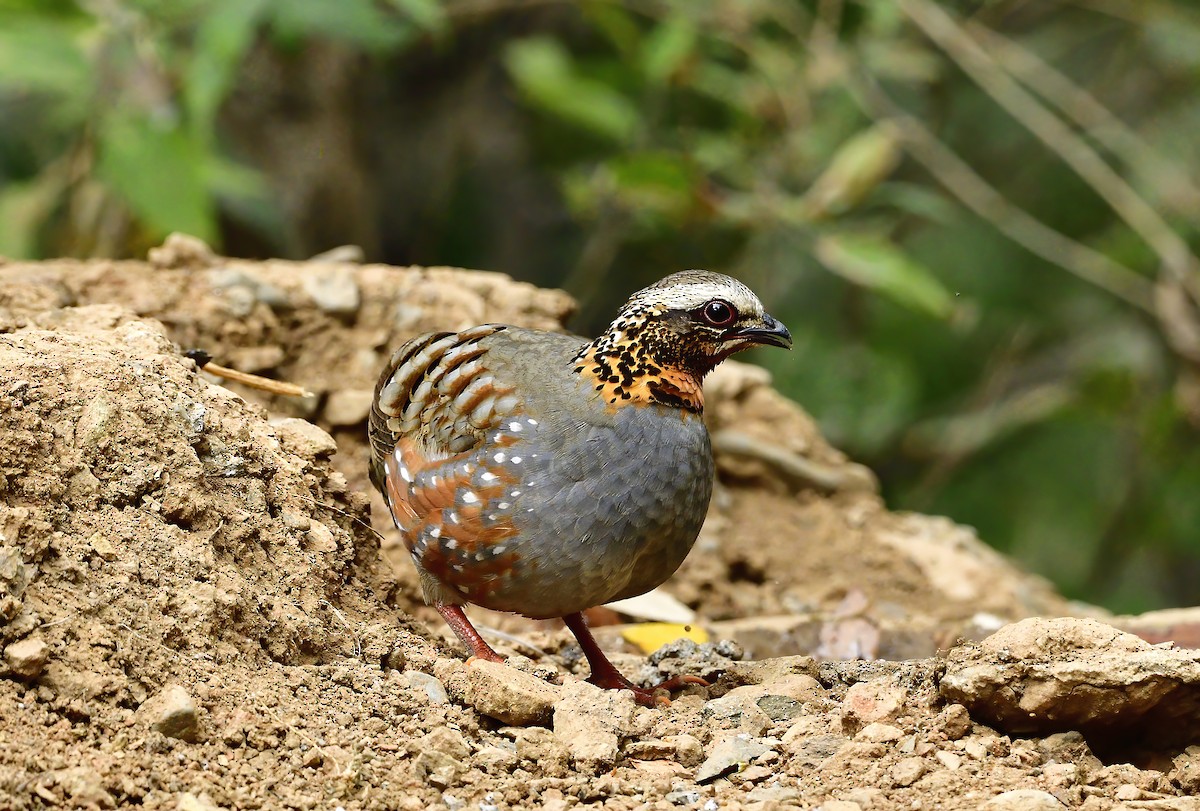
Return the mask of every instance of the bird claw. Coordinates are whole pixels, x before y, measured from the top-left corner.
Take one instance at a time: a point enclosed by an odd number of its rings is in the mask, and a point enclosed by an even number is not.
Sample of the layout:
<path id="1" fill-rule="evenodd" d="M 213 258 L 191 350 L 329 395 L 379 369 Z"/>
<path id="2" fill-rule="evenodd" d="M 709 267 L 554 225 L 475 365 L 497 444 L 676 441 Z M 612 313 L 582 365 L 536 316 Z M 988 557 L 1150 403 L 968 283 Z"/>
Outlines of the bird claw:
<path id="1" fill-rule="evenodd" d="M 673 677 L 649 688 L 638 687 L 619 674 L 610 674 L 603 677 L 593 677 L 588 679 L 589 682 L 603 689 L 619 689 L 631 691 L 637 703 L 650 708 L 671 706 L 671 699 L 666 695 L 661 695 L 660 691 L 670 692 L 682 689 L 690 685 L 708 687 L 710 683 L 700 677 L 688 675 Z"/>

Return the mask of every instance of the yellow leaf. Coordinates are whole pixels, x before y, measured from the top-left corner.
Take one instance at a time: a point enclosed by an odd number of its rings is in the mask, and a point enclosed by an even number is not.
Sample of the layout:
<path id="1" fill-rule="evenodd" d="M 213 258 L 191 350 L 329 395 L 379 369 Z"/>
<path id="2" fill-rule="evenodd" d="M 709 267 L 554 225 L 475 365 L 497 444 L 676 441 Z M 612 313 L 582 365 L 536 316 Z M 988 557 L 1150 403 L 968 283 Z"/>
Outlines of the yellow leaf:
<path id="1" fill-rule="evenodd" d="M 682 638 L 688 639 L 700 644 L 708 641 L 709 637 L 706 631 L 697 625 L 685 625 L 670 623 L 642 623 L 628 626 L 621 632 L 624 639 L 644 653 L 651 653 L 664 645 Z"/>

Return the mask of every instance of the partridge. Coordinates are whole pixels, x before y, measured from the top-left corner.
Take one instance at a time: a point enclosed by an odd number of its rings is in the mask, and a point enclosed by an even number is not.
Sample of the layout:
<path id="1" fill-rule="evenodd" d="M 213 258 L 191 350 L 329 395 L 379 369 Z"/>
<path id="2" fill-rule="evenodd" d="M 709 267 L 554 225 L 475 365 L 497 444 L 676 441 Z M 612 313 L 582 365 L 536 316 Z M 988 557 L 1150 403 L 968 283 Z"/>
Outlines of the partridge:
<path id="1" fill-rule="evenodd" d="M 640 704 L 653 704 L 653 691 L 633 685 L 609 661 L 589 631 L 582 610 L 649 591 L 671 577 L 689 552 L 705 519 L 715 471 L 703 416 L 703 377 L 729 355 L 757 344 L 791 347 L 790 333 L 743 283 L 717 273 L 693 270 L 676 273 L 632 295 L 604 333 L 594 340 L 498 324 L 420 335 L 399 347 L 379 378 L 369 421 L 372 481 L 381 491 L 415 565 L 425 595 L 475 658 L 502 661 L 463 614 L 464 603 L 541 619 L 562 618 L 578 640 L 590 666 L 592 683 L 608 688 L 632 690 Z M 657 685 L 673 689 L 692 678 Z"/>

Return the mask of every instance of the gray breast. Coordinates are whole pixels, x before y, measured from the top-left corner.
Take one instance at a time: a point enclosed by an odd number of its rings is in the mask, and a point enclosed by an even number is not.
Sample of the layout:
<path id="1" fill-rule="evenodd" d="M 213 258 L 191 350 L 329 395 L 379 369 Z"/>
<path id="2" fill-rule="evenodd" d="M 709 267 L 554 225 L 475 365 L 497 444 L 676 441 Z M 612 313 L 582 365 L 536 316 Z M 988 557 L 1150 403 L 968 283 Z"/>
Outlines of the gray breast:
<path id="1" fill-rule="evenodd" d="M 627 405 L 612 411 L 568 369 L 526 390 L 526 411 L 538 424 L 526 424 L 510 453 L 520 456 L 518 483 L 509 509 L 520 535 L 506 542 L 518 559 L 513 571 L 484 603 L 487 607 L 539 617 L 555 617 L 650 590 L 670 577 L 686 557 L 704 520 L 712 489 L 713 465 L 708 435 L 700 415 L 655 405 Z M 552 362 L 538 370 L 522 370 L 527 378 L 550 375 L 565 367 Z M 564 345 L 546 345 L 547 355 L 560 355 Z"/>

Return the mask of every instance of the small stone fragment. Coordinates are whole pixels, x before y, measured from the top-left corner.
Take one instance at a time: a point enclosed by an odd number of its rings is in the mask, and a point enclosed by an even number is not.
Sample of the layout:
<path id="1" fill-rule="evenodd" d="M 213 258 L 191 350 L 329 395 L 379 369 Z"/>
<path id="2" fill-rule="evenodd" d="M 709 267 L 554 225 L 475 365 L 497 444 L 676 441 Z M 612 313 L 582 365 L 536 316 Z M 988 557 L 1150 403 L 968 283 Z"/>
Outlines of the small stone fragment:
<path id="1" fill-rule="evenodd" d="M 943 750 L 939 750 L 934 756 L 943 766 L 950 770 L 957 770 L 961 765 L 962 761 L 962 757 L 955 753 Z"/>
<path id="2" fill-rule="evenodd" d="M 903 731 L 897 727 L 890 725 L 874 722 L 865 727 L 855 736 L 855 740 L 874 742 L 888 742 L 900 740 L 903 736 Z"/>
<path id="3" fill-rule="evenodd" d="M 314 424 L 300 418 L 286 418 L 273 423 L 275 433 L 285 450 L 307 459 L 329 458 L 337 451 L 336 441 L 326 432 Z"/>
<path id="4" fill-rule="evenodd" d="M 821 807 L 822 811 L 862 811 L 862 806 L 855 802 L 847 800 L 828 800 L 821 803 Z"/>
<path id="5" fill-rule="evenodd" d="M 757 700 L 758 707 L 772 720 L 776 722 L 791 720 L 803 712 L 803 704 L 794 698 L 778 695 L 766 695 Z"/>
<path id="6" fill-rule="evenodd" d="M 457 759 L 465 759 L 470 753 L 470 747 L 462 733 L 457 730 L 446 727 L 439 727 L 417 740 L 417 751 L 436 751 Z"/>
<path id="7" fill-rule="evenodd" d="M 535 762 L 541 771 L 551 777 L 560 777 L 566 774 L 569 759 L 569 755 L 565 746 L 550 730 L 540 727 L 530 727 L 516 731 L 515 748 L 518 759 Z"/>
<path id="8" fill-rule="evenodd" d="M 549 723 L 556 703 L 562 696 L 561 688 L 547 683 L 534 676 L 499 663 L 476 659 L 467 667 L 468 683 L 468 702 L 478 711 L 509 725 L 518 726 Z"/>
<path id="9" fill-rule="evenodd" d="M 96 531 L 89 539 L 89 544 L 96 553 L 104 560 L 110 562 L 116 559 L 117 555 L 115 547 L 102 533 Z"/>
<path id="10" fill-rule="evenodd" d="M 210 247 L 202 240 L 194 236 L 178 232 L 173 232 L 167 236 L 162 245 L 150 249 L 147 256 L 150 265 L 158 269 L 204 268 L 212 266 L 216 261 L 216 256 Z"/>
<path id="11" fill-rule="evenodd" d="M 312 270 L 305 275 L 303 287 L 318 308 L 327 313 L 335 315 L 353 315 L 358 311 L 361 301 L 361 296 L 354 267 L 336 265 Z"/>
<path id="12" fill-rule="evenodd" d="M 193 698 L 182 686 L 173 684 L 166 687 L 160 692 L 143 703 L 138 712 L 149 721 L 151 728 L 165 736 L 188 741 L 196 740 L 198 729 L 198 718 L 197 709 Z"/>
<path id="13" fill-rule="evenodd" d="M 1171 772 L 1171 779 L 1175 782 L 1184 790 L 1190 794 L 1200 796 L 1200 745 L 1194 745 L 1188 747 L 1173 759 L 1174 768 Z"/>
<path id="14" fill-rule="evenodd" d="M 604 690 L 582 681 L 572 681 L 563 686 L 561 699 L 554 705 L 553 726 L 555 734 L 565 745 L 573 760 L 585 771 L 597 772 L 612 766 L 618 758 L 620 739 L 627 737 L 636 709 L 633 694 L 622 690 Z"/>
<path id="15" fill-rule="evenodd" d="M 888 772 L 895 787 L 908 787 L 917 781 L 926 772 L 926 765 L 921 757 L 907 757 L 894 764 Z"/>
<path id="16" fill-rule="evenodd" d="M 220 807 L 213 802 L 207 793 L 202 792 L 198 795 L 188 792 L 183 792 L 178 797 L 176 807 L 177 811 L 221 811 Z"/>
<path id="17" fill-rule="evenodd" d="M 884 680 L 875 680 L 866 682 L 858 682 L 850 687 L 843 703 L 843 726 L 850 732 L 856 731 L 869 723 L 895 719 L 903 708 L 906 695 L 904 688 Z"/>
<path id="18" fill-rule="evenodd" d="M 697 783 L 703 784 L 714 780 L 746 765 L 756 758 L 772 750 L 772 746 L 764 740 L 753 738 L 747 735 L 738 735 L 723 739 L 715 746 L 706 760 L 701 764 L 696 773 L 695 779 Z"/>
<path id="19" fill-rule="evenodd" d="M 419 671 L 408 671 L 403 674 L 405 680 L 411 689 L 423 693 L 428 699 L 431 704 L 447 704 L 450 700 L 445 687 L 440 680 L 433 676 Z"/>
<path id="20" fill-rule="evenodd" d="M 1000 794 L 987 801 L 982 807 L 985 811 L 1060 811 L 1066 807 L 1053 795 L 1043 791 L 1031 789 L 1018 789 Z"/>
<path id="21" fill-rule="evenodd" d="M 27 680 L 34 680 L 40 675 L 49 657 L 49 650 L 47 645 L 40 637 L 30 637 L 6 646 L 4 650 L 4 659 L 10 671 L 19 678 Z"/>
<path id="22" fill-rule="evenodd" d="M 971 729 L 972 724 L 969 713 L 962 704 L 949 704 L 940 715 L 941 727 L 948 740 L 958 740 L 964 737 Z"/>

